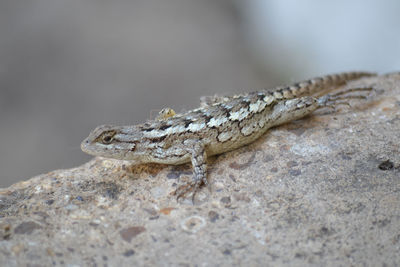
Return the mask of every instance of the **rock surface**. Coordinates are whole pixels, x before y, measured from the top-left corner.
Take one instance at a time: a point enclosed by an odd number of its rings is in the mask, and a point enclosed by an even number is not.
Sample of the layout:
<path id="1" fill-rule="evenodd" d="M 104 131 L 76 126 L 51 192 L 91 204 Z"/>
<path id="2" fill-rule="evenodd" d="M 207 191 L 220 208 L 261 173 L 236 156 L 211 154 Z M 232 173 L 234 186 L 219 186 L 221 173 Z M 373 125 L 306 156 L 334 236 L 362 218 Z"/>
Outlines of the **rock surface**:
<path id="1" fill-rule="evenodd" d="M 204 188 L 198 195 L 194 206 L 189 198 L 179 202 L 170 194 L 180 183 L 191 178 L 190 165 L 179 166 L 145 165 L 133 167 L 127 162 L 97 158 L 77 168 L 54 171 L 0 190 L 0 266 L 47 266 L 51 265 L 88 266 L 148 265 L 213 266 L 247 265 L 251 266 L 280 265 L 343 265 L 395 266 L 400 262 L 400 74 L 375 77 L 349 83 L 349 87 L 374 86 L 377 92 L 372 101 L 333 113 L 320 112 L 313 116 L 273 129 L 254 144 L 210 159 L 209 177 L 211 192 Z"/>

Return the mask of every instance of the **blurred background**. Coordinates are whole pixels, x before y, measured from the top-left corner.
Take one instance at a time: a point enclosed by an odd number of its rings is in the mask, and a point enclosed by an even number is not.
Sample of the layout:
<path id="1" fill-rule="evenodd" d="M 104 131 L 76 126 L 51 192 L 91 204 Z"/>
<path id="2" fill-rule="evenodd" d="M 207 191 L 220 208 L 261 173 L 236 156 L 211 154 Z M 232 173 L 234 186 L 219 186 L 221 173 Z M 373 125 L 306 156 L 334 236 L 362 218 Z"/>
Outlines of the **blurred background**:
<path id="1" fill-rule="evenodd" d="M 178 111 L 198 107 L 200 96 L 248 91 L 285 84 L 323 74 L 351 70 L 386 72 L 400 70 L 400 1 L 394 0 L 379 1 L 357 0 L 322 1 L 270 0 L 137 0 L 133 1 L 119 0 L 108 1 L 92 0 L 1 0 L 0 5 L 0 187 L 5 187 L 38 174 L 61 168 L 77 166 L 92 158 L 80 151 L 80 142 L 99 124 L 136 124 L 145 121 L 166 106 Z"/>

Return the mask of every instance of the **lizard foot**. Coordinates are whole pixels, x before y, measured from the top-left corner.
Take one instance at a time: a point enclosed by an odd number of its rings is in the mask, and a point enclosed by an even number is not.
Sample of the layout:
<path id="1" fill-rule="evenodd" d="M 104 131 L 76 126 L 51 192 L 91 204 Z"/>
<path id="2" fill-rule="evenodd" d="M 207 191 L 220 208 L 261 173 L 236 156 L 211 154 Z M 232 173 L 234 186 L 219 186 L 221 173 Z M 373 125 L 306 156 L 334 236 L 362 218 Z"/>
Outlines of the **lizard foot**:
<path id="1" fill-rule="evenodd" d="M 361 88 L 352 88 L 338 92 L 334 94 L 328 94 L 324 96 L 318 98 L 318 101 L 321 108 L 324 107 L 331 108 L 336 111 L 336 107 L 340 105 L 345 105 L 349 107 L 351 107 L 350 103 L 348 102 L 352 99 L 364 99 L 362 100 L 368 99 L 368 95 L 356 95 L 350 94 L 348 93 L 359 92 L 370 92 L 374 90 L 373 88 L 368 87 L 365 87 Z"/>

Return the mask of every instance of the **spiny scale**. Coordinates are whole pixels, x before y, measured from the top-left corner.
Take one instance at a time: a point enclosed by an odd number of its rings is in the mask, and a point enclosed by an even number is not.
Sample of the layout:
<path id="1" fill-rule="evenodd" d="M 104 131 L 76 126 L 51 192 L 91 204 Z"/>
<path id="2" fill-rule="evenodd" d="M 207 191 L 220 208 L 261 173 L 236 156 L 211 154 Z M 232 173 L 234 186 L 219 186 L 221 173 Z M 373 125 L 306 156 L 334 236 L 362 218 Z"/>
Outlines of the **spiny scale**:
<path id="1" fill-rule="evenodd" d="M 348 81 L 376 74 L 366 72 L 348 72 L 339 74 L 329 75 L 308 80 L 283 87 L 278 87 L 272 90 L 264 90 L 231 97 L 225 97 L 221 100 L 181 114 L 177 114 L 169 108 L 155 120 L 134 126 L 101 126 L 95 129 L 81 145 L 83 151 L 93 155 L 120 159 L 131 160 L 133 164 L 153 162 L 169 164 L 180 164 L 191 161 L 194 169 L 193 181 L 189 184 L 177 189 L 178 198 L 193 190 L 194 194 L 200 185 L 207 182 L 206 175 L 206 162 L 207 156 L 226 152 L 250 143 L 257 139 L 271 127 L 303 117 L 332 101 L 328 96 L 318 98 L 312 96 L 320 94 L 324 91 L 339 87 Z"/>

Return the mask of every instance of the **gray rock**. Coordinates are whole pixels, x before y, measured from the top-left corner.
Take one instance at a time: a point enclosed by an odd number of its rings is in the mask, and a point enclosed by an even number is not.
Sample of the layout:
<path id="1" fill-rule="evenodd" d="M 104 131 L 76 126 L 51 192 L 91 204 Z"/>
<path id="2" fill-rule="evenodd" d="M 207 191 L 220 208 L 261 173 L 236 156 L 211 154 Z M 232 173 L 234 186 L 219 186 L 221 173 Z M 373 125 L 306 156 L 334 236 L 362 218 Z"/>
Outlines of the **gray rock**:
<path id="1" fill-rule="evenodd" d="M 374 86 L 376 94 L 367 104 L 356 101 L 351 109 L 346 107 L 333 113 L 324 112 L 274 129 L 255 143 L 232 152 L 210 159 L 209 179 L 212 191 L 204 188 L 198 195 L 194 206 L 189 199 L 178 202 L 171 194 L 182 181 L 190 179 L 191 170 L 189 165 L 175 167 L 152 164 L 132 167 L 129 162 L 97 158 L 77 168 L 54 171 L 11 186 L 0 191 L 0 266 L 46 266 L 53 265 L 86 266 L 151 265 L 216 266 L 246 265 L 253 266 L 277 265 L 296 266 L 304 265 L 359 266 L 395 266 L 400 262 L 400 75 L 393 74 L 354 82 L 347 86 Z"/>

